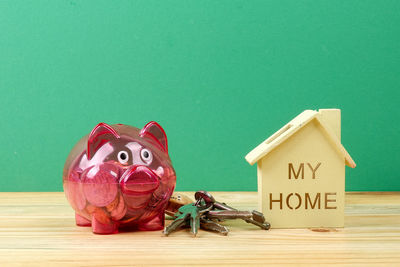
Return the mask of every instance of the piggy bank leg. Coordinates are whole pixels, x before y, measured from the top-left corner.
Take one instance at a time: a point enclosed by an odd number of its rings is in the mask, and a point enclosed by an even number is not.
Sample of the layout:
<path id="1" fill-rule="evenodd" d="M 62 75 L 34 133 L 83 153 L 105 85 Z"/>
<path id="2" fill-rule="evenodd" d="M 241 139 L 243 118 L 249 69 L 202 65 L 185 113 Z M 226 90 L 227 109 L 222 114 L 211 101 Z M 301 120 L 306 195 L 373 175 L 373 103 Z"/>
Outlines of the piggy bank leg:
<path id="1" fill-rule="evenodd" d="M 76 213 L 75 214 L 76 225 L 79 226 L 86 227 L 91 226 L 91 221 L 80 215 Z"/>
<path id="2" fill-rule="evenodd" d="M 97 220 L 95 216 L 93 216 L 92 219 L 92 229 L 93 233 L 98 234 L 113 234 L 118 233 L 118 225 L 115 223 L 111 221 L 108 223 L 103 223 L 98 220 Z"/>
<path id="3" fill-rule="evenodd" d="M 138 227 L 139 230 L 146 231 L 151 231 L 160 230 L 164 229 L 165 215 L 163 211 L 162 213 L 161 213 L 153 219 L 143 224 L 140 224 Z"/>

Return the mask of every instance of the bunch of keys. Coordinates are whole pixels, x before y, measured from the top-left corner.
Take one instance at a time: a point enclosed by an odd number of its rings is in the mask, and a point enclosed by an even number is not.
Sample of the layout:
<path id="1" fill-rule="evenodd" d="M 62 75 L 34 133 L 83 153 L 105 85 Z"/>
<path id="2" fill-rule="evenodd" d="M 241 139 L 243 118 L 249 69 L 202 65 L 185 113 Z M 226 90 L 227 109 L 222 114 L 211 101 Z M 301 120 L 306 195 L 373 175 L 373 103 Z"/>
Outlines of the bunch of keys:
<path id="1" fill-rule="evenodd" d="M 206 191 L 196 191 L 195 196 L 196 202 L 180 206 L 176 213 L 173 213 L 174 221 L 164 229 L 163 233 L 167 236 L 172 232 L 181 227 L 186 227 L 190 226 L 190 231 L 194 237 L 197 235 L 199 228 L 219 233 L 219 234 L 226 235 L 229 233 L 229 229 L 217 222 L 233 219 L 241 219 L 247 222 L 255 225 L 265 230 L 270 229 L 270 225 L 265 219 L 262 213 L 254 210 L 252 212 L 248 211 L 240 211 L 223 203 L 216 201 L 212 195 Z"/>

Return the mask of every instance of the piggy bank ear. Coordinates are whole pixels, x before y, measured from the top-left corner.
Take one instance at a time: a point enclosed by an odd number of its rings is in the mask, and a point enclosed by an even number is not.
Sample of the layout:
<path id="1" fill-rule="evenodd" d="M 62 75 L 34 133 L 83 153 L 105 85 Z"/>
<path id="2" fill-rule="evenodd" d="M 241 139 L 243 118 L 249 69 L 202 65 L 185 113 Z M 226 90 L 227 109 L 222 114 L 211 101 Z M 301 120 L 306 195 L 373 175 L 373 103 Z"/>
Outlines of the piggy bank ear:
<path id="1" fill-rule="evenodd" d="M 163 129 L 157 122 L 152 121 L 148 123 L 147 123 L 140 132 L 140 136 L 142 137 L 146 136 L 151 138 L 157 142 L 161 147 L 164 151 L 168 153 L 168 144 L 166 135 L 164 130 Z"/>
<path id="2" fill-rule="evenodd" d="M 87 158 L 90 160 L 98 149 L 104 144 L 108 142 L 113 139 L 118 138 L 120 137 L 116 131 L 109 125 L 105 123 L 99 123 L 98 125 L 94 127 L 89 136 L 87 146 Z"/>

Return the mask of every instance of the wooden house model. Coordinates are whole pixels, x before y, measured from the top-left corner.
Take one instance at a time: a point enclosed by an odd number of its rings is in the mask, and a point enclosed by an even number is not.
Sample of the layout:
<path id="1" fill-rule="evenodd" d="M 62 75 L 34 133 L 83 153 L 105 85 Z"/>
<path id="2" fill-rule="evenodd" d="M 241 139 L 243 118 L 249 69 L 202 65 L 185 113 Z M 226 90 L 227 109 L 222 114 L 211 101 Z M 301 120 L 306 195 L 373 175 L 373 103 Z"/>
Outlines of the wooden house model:
<path id="1" fill-rule="evenodd" d="M 300 114 L 251 151 L 245 158 L 252 165 L 257 162 L 259 206 L 273 228 L 297 228 L 320 227 L 344 227 L 345 177 L 345 165 L 354 168 L 356 164 L 341 143 L 341 113 L 339 109 L 321 109 L 318 111 L 306 110 Z"/>

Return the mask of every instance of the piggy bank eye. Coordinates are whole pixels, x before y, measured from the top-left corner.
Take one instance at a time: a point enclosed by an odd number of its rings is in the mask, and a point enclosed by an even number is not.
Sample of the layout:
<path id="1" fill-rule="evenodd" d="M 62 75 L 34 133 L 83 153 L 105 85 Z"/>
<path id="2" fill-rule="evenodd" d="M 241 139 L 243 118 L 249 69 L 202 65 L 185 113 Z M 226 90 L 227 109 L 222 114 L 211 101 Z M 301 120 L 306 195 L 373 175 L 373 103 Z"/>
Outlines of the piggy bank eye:
<path id="1" fill-rule="evenodd" d="M 144 148 L 144 149 L 141 150 L 141 156 L 142 160 L 146 163 L 149 164 L 151 163 L 153 158 L 152 154 L 149 150 Z"/>
<path id="2" fill-rule="evenodd" d="M 118 154 L 118 161 L 122 164 L 124 164 L 128 162 L 129 158 L 129 154 L 125 151 L 120 151 Z"/>

